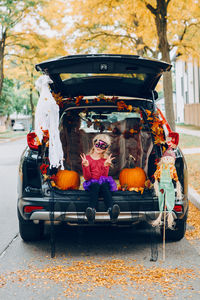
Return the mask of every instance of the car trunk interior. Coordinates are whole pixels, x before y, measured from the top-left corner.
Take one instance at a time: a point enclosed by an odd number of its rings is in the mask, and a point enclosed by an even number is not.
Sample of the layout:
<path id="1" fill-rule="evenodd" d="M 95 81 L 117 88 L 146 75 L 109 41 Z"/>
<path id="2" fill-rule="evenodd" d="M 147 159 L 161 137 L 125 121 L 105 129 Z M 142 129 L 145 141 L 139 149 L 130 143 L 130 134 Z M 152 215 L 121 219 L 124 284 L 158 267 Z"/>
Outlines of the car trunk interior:
<path id="1" fill-rule="evenodd" d="M 61 118 L 60 127 L 60 136 L 63 148 L 64 156 L 64 168 L 70 170 L 76 171 L 81 177 L 81 184 L 80 189 L 83 189 L 82 184 L 84 180 L 82 173 L 81 159 L 80 154 L 83 153 L 88 154 L 92 146 L 92 141 L 95 136 L 100 133 L 105 133 L 111 137 L 112 143 L 109 150 L 115 158 L 113 161 L 113 166 L 110 168 L 109 175 L 113 177 L 118 185 L 119 183 L 119 175 L 123 168 L 141 167 L 146 173 L 147 177 L 151 179 L 155 169 L 155 151 L 151 133 L 141 118 L 140 114 L 135 112 L 119 112 L 114 108 L 98 107 L 98 109 L 92 108 L 69 109 L 64 112 Z"/>

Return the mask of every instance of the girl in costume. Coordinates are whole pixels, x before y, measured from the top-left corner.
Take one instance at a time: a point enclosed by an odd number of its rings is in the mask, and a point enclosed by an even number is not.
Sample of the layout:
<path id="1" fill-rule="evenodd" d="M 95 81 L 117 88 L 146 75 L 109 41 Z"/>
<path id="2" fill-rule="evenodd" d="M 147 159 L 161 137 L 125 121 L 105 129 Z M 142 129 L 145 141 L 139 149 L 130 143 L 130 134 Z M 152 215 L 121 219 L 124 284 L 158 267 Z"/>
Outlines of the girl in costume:
<path id="1" fill-rule="evenodd" d="M 167 208 L 167 216 L 168 228 L 173 229 L 174 220 L 173 213 L 172 213 L 175 203 L 175 191 L 174 186 L 172 180 L 176 180 L 177 197 L 178 199 L 182 199 L 182 195 L 181 186 L 180 182 L 179 182 L 175 166 L 175 154 L 172 149 L 171 150 L 170 148 L 166 150 L 161 158 L 160 162 L 158 163 L 156 172 L 154 174 L 155 181 L 154 186 L 155 192 L 158 197 L 159 203 L 159 209 L 161 212 L 158 218 L 153 222 L 152 226 L 157 226 L 162 224 L 161 220 L 162 216 L 162 212 L 164 209 L 164 196 L 165 198 L 165 204 Z"/>
<path id="2" fill-rule="evenodd" d="M 93 223 L 95 219 L 95 214 L 98 203 L 99 192 L 101 192 L 103 196 L 105 205 L 110 216 L 111 220 L 115 221 L 118 217 L 120 210 L 119 206 L 116 204 L 113 205 L 113 201 L 111 191 L 117 190 L 117 186 L 116 183 L 112 177 L 108 175 L 110 167 L 114 158 L 112 154 L 108 155 L 108 150 L 111 144 L 111 140 L 109 136 L 105 134 L 99 134 L 93 138 L 93 146 L 88 155 L 81 154 L 82 163 L 83 175 L 86 181 L 83 184 L 84 189 L 89 192 L 90 198 L 89 206 L 86 210 L 86 216 L 89 222 Z"/>

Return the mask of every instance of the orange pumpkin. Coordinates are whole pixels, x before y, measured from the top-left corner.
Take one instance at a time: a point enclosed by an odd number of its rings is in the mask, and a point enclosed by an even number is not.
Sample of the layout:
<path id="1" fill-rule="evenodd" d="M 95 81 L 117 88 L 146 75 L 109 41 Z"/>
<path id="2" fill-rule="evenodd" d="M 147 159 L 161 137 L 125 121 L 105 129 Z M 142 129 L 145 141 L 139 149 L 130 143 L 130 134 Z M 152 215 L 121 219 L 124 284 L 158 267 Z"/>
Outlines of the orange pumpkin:
<path id="1" fill-rule="evenodd" d="M 146 179 L 146 175 L 143 169 L 139 167 L 134 167 L 136 168 L 128 168 L 124 169 L 120 172 L 119 179 L 121 187 L 126 185 L 128 189 L 131 188 L 144 188 Z"/>
<path id="2" fill-rule="evenodd" d="M 68 170 L 60 170 L 56 175 L 55 182 L 57 187 L 62 190 L 74 189 L 78 189 L 80 185 L 80 177 L 78 173 L 74 171 Z"/>

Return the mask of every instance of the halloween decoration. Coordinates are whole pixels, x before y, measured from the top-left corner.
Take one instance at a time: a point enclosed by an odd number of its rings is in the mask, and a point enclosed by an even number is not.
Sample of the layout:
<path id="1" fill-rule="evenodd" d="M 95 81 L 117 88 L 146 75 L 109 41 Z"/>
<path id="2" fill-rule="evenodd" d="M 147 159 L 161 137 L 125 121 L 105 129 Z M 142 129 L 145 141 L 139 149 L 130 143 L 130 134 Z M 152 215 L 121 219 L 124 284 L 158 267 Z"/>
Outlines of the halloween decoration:
<path id="1" fill-rule="evenodd" d="M 167 149 L 169 150 L 166 150 L 157 166 L 157 169 L 154 175 L 155 180 L 154 187 L 157 197 L 158 195 L 159 203 L 159 209 L 161 213 L 160 214 L 158 218 L 153 222 L 152 226 L 157 226 L 162 225 L 162 213 L 165 208 L 167 208 L 167 224 L 168 228 L 173 229 L 174 221 L 174 216 L 173 211 L 172 213 L 175 203 L 175 191 L 172 179 L 176 181 L 177 197 L 178 199 L 182 199 L 181 185 L 179 181 L 174 163 L 175 163 L 175 155 L 172 149 Z"/>
<path id="2" fill-rule="evenodd" d="M 146 175 L 143 169 L 139 167 L 134 167 L 136 168 L 126 168 L 121 171 L 119 177 L 120 184 L 123 188 L 126 184 L 128 189 L 133 188 L 144 188 L 146 179 Z"/>
<path id="3" fill-rule="evenodd" d="M 61 170 L 56 174 L 55 181 L 56 185 L 59 189 L 63 190 L 74 189 L 78 189 L 80 185 L 80 178 L 78 173 L 74 171 L 66 170 Z"/>
<path id="4" fill-rule="evenodd" d="M 168 136 L 166 140 L 169 147 L 175 149 L 177 146 L 179 142 L 179 134 L 176 132 L 171 132 L 173 131 L 169 132 Z"/>
<path id="5" fill-rule="evenodd" d="M 46 174 L 47 174 L 47 170 L 49 166 L 49 165 L 43 163 L 40 167 L 40 170 L 43 175 Z"/>
<path id="6" fill-rule="evenodd" d="M 162 119 L 161 121 L 157 112 L 152 112 L 149 110 L 145 110 L 147 117 L 148 122 L 149 120 L 149 126 L 150 124 L 151 131 L 154 137 L 154 144 L 161 146 L 163 153 L 166 149 L 165 145 L 166 143 L 163 126 L 165 123 Z"/>
<path id="7" fill-rule="evenodd" d="M 40 143 L 43 141 L 44 132 L 48 130 L 49 136 L 49 155 L 50 167 L 59 167 L 63 168 L 63 152 L 58 128 L 59 124 L 59 107 L 57 104 L 50 91 L 49 86 L 52 82 L 49 76 L 45 75 L 41 75 L 38 79 L 35 84 L 36 84 L 36 89 L 40 92 L 40 97 L 36 108 L 35 119 L 35 132 L 37 135 Z"/>

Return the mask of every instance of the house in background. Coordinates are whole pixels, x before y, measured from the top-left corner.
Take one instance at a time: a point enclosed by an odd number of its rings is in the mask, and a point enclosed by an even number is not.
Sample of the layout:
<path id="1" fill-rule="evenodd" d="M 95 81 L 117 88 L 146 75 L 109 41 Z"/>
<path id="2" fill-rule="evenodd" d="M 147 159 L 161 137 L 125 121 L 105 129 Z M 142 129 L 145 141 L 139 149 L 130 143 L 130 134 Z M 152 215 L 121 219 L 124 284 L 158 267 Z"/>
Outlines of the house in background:
<path id="1" fill-rule="evenodd" d="M 161 110 L 164 115 L 165 115 L 165 101 L 163 97 L 161 98 L 159 98 L 156 102 L 156 106 Z M 177 116 L 176 118 L 177 112 L 176 114 L 177 110 L 176 95 L 175 91 L 173 91 L 173 104 L 174 108 L 175 120 L 177 123 Z"/>
<path id="2" fill-rule="evenodd" d="M 176 96 L 176 110 L 175 117 L 177 123 L 182 123 L 200 126 L 200 65 L 196 62 L 192 60 L 188 62 L 177 60 L 175 63 L 175 74 Z"/>

